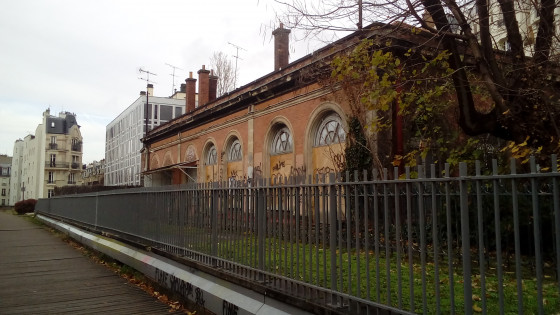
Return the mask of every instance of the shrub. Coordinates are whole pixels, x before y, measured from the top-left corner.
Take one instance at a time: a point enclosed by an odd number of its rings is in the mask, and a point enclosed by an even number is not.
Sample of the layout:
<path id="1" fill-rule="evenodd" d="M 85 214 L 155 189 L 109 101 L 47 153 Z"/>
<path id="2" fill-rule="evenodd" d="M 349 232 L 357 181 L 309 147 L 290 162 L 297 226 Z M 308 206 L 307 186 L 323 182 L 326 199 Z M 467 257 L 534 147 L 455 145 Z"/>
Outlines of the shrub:
<path id="1" fill-rule="evenodd" d="M 37 201 L 36 199 L 26 199 L 28 200 L 23 200 L 15 203 L 14 208 L 17 213 L 17 214 L 21 215 L 26 213 L 30 213 L 34 212 Z"/>

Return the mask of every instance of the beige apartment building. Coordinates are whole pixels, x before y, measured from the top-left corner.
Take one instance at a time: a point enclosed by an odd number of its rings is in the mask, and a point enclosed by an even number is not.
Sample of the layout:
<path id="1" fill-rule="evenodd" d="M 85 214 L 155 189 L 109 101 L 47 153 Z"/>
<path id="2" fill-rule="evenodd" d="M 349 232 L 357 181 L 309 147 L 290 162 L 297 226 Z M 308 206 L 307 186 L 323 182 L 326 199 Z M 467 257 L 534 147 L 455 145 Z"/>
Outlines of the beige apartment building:
<path id="1" fill-rule="evenodd" d="M 10 180 L 12 157 L 8 156 L 2 153 L 0 156 L 0 207 L 8 206 L 9 204 Z"/>
<path id="2" fill-rule="evenodd" d="M 42 123 L 38 125 L 34 135 L 29 135 L 23 139 L 18 139 L 14 145 L 10 193 L 10 204 L 26 199 L 34 199 L 51 197 L 54 193 L 54 188 L 69 185 L 82 185 L 82 138 L 79 125 L 77 124 L 76 115 L 68 112 L 62 112 L 57 116 L 52 116 L 48 108 L 43 114 Z"/>

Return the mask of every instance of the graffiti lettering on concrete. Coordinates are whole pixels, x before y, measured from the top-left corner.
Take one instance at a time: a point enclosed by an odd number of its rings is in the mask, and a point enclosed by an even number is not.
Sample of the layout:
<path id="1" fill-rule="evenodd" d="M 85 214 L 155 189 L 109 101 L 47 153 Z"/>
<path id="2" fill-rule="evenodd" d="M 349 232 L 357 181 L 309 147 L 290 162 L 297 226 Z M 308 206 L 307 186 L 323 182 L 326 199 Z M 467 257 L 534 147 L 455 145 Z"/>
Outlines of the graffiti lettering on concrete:
<path id="1" fill-rule="evenodd" d="M 203 306 L 205 305 L 204 295 L 204 291 L 181 279 L 169 274 L 166 272 L 157 268 L 156 267 L 155 274 L 155 278 L 158 284 L 168 288 L 174 293 L 179 294 L 181 297 L 192 300 L 198 305 Z"/>
<path id="2" fill-rule="evenodd" d="M 204 297 L 204 293 L 200 288 L 196 288 L 195 291 L 195 303 L 198 305 L 203 306 L 205 305 L 205 301 L 203 295 Z"/>
<path id="3" fill-rule="evenodd" d="M 190 296 L 192 299 L 194 289 L 192 284 L 176 277 L 172 275 L 171 274 L 170 283 L 170 288 L 173 292 L 177 293 L 183 297 L 187 298 Z"/>
<path id="4" fill-rule="evenodd" d="M 166 286 L 169 274 L 163 271 L 156 268 L 155 277 L 156 280 L 158 284 Z"/>
<path id="5" fill-rule="evenodd" d="M 223 300 L 223 305 L 222 314 L 227 315 L 237 315 L 238 313 L 239 307 L 236 305 L 225 300 Z"/>

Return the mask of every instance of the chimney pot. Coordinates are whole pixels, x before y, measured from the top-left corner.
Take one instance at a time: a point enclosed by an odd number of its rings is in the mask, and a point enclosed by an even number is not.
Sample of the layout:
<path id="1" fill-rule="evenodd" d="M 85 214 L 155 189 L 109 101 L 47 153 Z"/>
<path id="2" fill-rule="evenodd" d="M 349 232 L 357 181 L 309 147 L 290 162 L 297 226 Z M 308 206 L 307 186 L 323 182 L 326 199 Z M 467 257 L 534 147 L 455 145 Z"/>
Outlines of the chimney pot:
<path id="1" fill-rule="evenodd" d="M 213 70 L 211 70 L 209 78 L 209 101 L 212 101 L 216 99 L 217 95 L 217 88 L 218 76 L 215 76 Z"/>

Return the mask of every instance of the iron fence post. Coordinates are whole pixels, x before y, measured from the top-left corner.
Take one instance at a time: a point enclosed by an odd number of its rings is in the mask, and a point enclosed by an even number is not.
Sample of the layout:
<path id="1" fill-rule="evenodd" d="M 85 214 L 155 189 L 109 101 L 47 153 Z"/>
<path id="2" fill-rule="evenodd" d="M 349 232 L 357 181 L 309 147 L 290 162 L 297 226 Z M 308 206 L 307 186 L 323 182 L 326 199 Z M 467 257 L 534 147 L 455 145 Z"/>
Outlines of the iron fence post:
<path id="1" fill-rule="evenodd" d="M 464 306 L 465 314 L 469 314 L 472 313 L 472 292 L 471 269 L 470 246 L 469 212 L 468 207 L 468 185 L 466 177 L 467 175 L 467 164 L 462 161 L 459 165 L 460 202 L 461 220 L 461 231 L 462 253 L 462 257 L 464 281 Z"/>
<path id="2" fill-rule="evenodd" d="M 211 188 L 211 210 L 210 208 L 211 214 L 211 254 L 213 258 L 212 266 L 217 266 L 217 262 L 216 258 L 218 253 L 218 216 L 219 196 L 218 183 L 213 182 Z"/>
<path id="3" fill-rule="evenodd" d="M 328 208 L 329 214 L 329 233 L 330 261 L 330 274 L 331 288 L 333 292 L 337 291 L 336 270 L 336 229 L 337 211 L 336 196 L 335 177 L 333 173 L 329 173 L 329 188 L 328 192 L 329 196 L 329 204 Z M 338 303 L 337 295 L 333 293 L 331 299 L 331 303 L 336 306 Z"/>
<path id="4" fill-rule="evenodd" d="M 258 267 L 260 271 L 264 271 L 265 267 L 265 252 L 266 254 L 265 245 L 265 226 L 266 220 L 265 197 L 265 192 L 263 186 L 263 180 L 259 179 L 257 183 L 258 188 L 256 189 L 257 205 L 256 213 L 257 219 L 257 228 L 258 246 L 257 250 L 258 260 Z M 259 281 L 264 281 L 263 275 L 264 274 L 260 273 Z"/>

